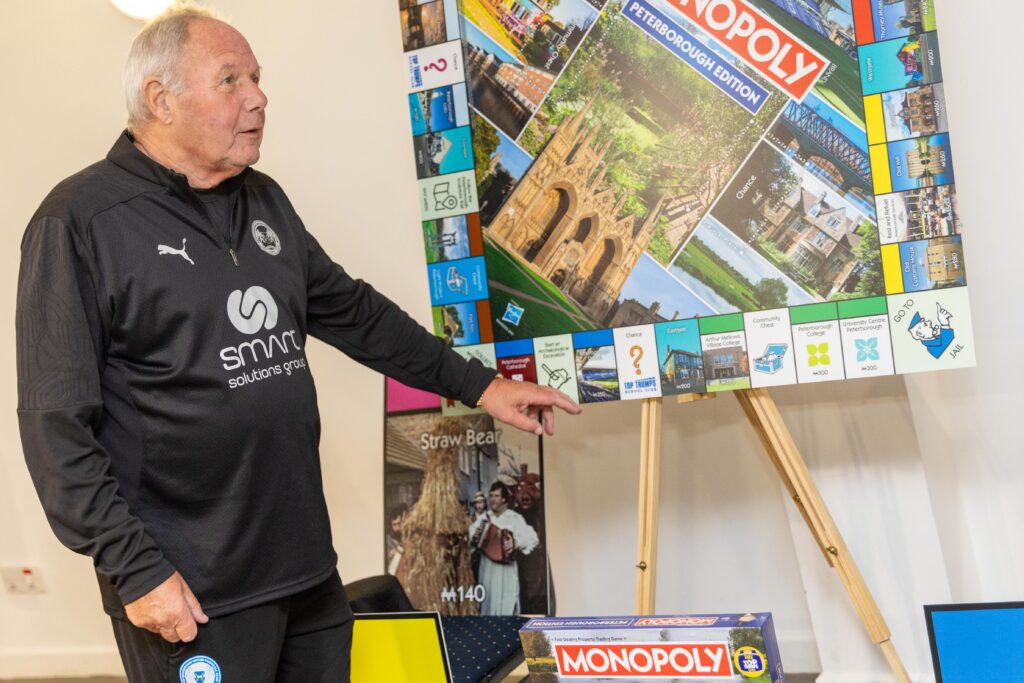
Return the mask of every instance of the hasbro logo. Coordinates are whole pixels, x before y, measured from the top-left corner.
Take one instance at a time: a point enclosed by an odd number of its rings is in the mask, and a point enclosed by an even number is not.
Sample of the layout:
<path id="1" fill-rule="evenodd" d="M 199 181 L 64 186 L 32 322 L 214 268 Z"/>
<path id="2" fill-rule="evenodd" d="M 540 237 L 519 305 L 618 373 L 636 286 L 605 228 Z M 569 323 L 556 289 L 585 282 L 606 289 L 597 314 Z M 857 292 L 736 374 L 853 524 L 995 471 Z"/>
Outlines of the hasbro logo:
<path id="1" fill-rule="evenodd" d="M 518 327 L 525 309 L 510 302 L 508 303 L 505 311 L 502 317 L 502 320 Z"/>

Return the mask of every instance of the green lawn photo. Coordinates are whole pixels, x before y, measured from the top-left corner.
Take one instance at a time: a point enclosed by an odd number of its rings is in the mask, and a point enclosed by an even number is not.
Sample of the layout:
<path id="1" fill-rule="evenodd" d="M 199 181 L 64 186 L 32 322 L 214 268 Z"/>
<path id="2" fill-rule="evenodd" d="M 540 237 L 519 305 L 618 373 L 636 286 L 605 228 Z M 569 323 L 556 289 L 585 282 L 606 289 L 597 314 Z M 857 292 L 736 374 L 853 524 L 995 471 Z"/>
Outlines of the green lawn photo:
<path id="1" fill-rule="evenodd" d="M 488 274 L 491 308 L 495 321 L 494 332 L 496 341 L 512 339 L 545 336 L 583 330 L 597 329 L 597 325 L 570 299 L 552 284 L 528 268 L 485 234 L 484 251 Z M 509 303 L 525 309 L 517 326 L 501 319 Z"/>
<path id="2" fill-rule="evenodd" d="M 714 256 L 699 238 L 693 237 L 674 262 L 673 266 L 681 268 L 711 288 L 724 299 L 742 311 L 762 310 L 763 306 L 755 294 L 749 281 L 729 266 L 719 257 Z"/>
<path id="3" fill-rule="evenodd" d="M 441 249 L 435 245 L 435 241 L 439 233 L 443 230 L 442 221 L 438 220 L 431 220 L 422 222 L 424 247 L 427 264 L 439 262 L 441 259 Z"/>

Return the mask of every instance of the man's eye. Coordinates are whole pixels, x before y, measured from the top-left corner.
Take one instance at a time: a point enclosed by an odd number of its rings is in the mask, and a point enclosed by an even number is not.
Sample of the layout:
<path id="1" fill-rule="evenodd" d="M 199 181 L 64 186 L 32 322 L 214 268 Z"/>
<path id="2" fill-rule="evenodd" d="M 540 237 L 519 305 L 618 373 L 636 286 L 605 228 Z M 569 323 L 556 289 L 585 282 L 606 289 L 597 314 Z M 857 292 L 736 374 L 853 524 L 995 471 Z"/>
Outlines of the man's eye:
<path id="1" fill-rule="evenodd" d="M 222 84 L 228 85 L 232 85 L 235 81 L 236 80 L 235 76 L 231 75 L 233 76 L 229 76 L 225 77 L 222 81 Z"/>

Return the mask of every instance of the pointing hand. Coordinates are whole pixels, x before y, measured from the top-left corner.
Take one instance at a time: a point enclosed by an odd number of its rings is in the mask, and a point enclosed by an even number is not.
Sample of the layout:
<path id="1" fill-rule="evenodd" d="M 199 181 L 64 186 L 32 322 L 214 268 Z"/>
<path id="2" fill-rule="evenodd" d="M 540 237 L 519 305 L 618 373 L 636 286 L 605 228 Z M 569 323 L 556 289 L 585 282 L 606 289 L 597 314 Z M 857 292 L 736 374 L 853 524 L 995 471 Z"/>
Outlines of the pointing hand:
<path id="1" fill-rule="evenodd" d="M 581 412 L 579 405 L 564 393 L 549 387 L 542 387 L 530 382 L 520 382 L 496 377 L 484 392 L 481 398 L 481 405 L 488 414 L 521 430 L 539 435 L 544 433 L 554 435 L 554 418 L 553 407 L 556 406 L 570 414 L 575 415 Z"/>

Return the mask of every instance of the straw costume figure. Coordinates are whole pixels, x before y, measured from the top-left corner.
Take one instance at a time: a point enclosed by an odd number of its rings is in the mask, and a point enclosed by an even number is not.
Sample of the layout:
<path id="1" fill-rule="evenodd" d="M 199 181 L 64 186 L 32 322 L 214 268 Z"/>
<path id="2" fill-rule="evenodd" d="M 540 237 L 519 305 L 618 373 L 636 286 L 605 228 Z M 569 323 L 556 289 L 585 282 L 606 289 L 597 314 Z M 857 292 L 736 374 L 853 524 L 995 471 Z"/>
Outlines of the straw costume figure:
<path id="1" fill-rule="evenodd" d="M 444 615 L 479 615 L 479 604 L 472 600 L 442 600 L 442 590 L 470 587 L 476 583 L 470 563 L 467 532 L 468 520 L 464 506 L 459 501 L 457 465 L 458 446 L 437 447 L 428 451 L 420 496 L 410 509 L 402 525 L 402 537 L 405 542 L 406 561 L 404 586 L 412 603 L 420 610 L 435 610 Z M 430 432 L 438 436 L 459 437 L 467 427 L 464 420 L 435 417 Z"/>

